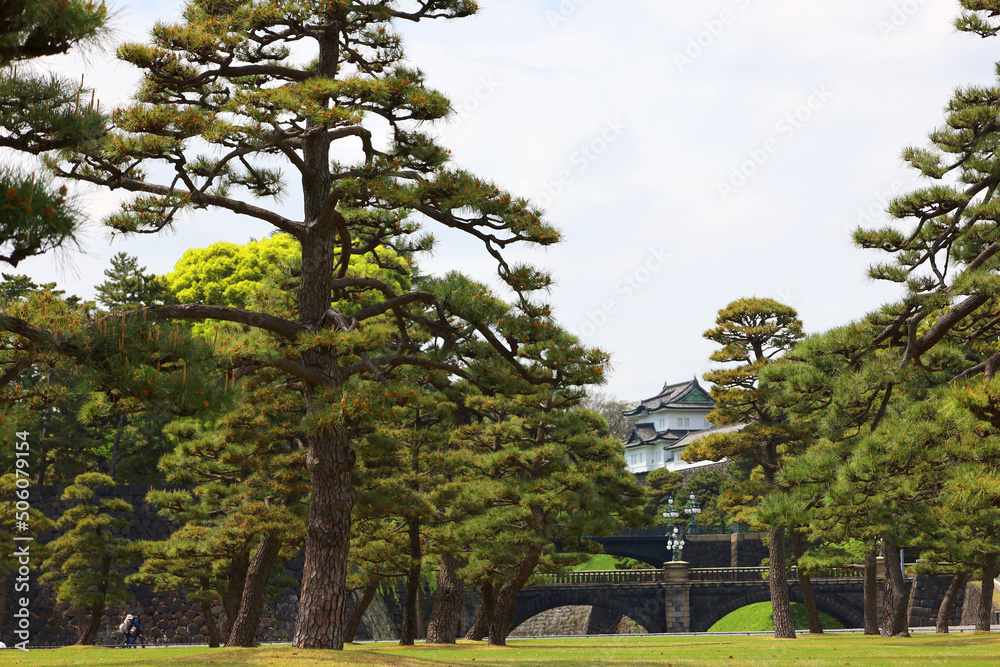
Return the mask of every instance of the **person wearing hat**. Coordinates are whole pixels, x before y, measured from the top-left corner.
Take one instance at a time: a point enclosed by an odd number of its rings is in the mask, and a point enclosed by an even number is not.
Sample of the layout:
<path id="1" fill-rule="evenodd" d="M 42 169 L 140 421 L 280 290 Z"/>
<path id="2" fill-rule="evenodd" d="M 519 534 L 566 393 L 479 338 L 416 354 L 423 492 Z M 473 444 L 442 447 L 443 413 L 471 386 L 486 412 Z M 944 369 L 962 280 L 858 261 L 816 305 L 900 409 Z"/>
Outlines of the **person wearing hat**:
<path id="1" fill-rule="evenodd" d="M 133 636 L 131 632 L 133 625 L 133 614 L 127 614 L 118 629 L 124 634 L 124 640 L 120 646 L 128 648 L 131 645 Z"/>

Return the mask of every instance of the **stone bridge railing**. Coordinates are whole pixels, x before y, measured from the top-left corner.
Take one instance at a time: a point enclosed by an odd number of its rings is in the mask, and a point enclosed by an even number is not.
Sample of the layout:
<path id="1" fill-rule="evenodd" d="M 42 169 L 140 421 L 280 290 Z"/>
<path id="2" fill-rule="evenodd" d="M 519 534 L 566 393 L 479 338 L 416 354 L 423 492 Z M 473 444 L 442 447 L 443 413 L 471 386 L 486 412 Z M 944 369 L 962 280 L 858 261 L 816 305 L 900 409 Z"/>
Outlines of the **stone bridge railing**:
<path id="1" fill-rule="evenodd" d="M 765 567 L 739 567 L 735 568 L 694 568 L 689 570 L 688 577 L 690 581 L 709 582 L 724 582 L 728 583 L 743 582 L 755 582 L 766 581 L 769 576 L 769 569 Z M 812 579 L 863 579 L 863 573 L 856 568 L 848 567 L 843 567 L 808 573 Z M 799 575 L 797 567 L 791 567 L 787 573 L 787 579 L 792 580 L 797 580 Z"/>
<path id="2" fill-rule="evenodd" d="M 642 569 L 633 570 L 574 571 L 556 574 L 538 575 L 532 579 L 534 586 L 578 584 L 584 585 L 601 584 L 625 584 L 664 583 L 677 580 L 670 577 L 666 569 Z M 686 580 L 693 582 L 716 582 L 729 583 L 766 581 L 768 577 L 768 567 L 738 567 L 736 568 L 695 568 L 687 570 Z M 862 574 L 857 568 L 843 567 L 812 573 L 811 577 L 818 579 L 862 579 Z M 788 580 L 798 580 L 798 569 L 793 567 L 788 572 Z"/>

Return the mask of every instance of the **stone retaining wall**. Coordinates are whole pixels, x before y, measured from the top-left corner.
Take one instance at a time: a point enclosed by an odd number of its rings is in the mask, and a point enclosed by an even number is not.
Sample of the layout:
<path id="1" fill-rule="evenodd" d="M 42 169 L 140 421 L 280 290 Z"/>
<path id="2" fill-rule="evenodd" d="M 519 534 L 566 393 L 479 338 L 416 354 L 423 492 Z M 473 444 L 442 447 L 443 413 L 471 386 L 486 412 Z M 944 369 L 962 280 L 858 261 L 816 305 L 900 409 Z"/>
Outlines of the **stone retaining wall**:
<path id="1" fill-rule="evenodd" d="M 135 600 L 122 608 L 108 608 L 102 616 L 101 627 L 96 643 L 104 645 L 121 643 L 123 639 L 117 628 L 126 613 L 142 613 L 145 636 L 148 643 L 208 643 L 207 627 L 199 603 L 190 601 L 180 594 L 158 594 L 147 586 L 129 585 L 128 590 Z M 40 587 L 36 579 L 40 563 L 34 561 L 29 593 L 30 607 L 31 646 L 54 646 L 74 644 L 78 636 L 79 619 L 77 612 L 66 603 L 56 602 L 54 592 L 47 586 Z M 121 485 L 101 493 L 128 501 L 133 507 L 128 526 L 121 534 L 127 539 L 166 540 L 177 526 L 157 513 L 156 508 L 146 502 L 145 497 L 152 488 L 171 490 L 185 487 L 153 487 L 141 485 Z M 269 599 L 263 612 L 257 635 L 257 641 L 290 641 L 294 633 L 298 602 L 298 584 Z M 72 503 L 60 499 L 63 487 L 44 486 L 31 488 L 31 505 L 51 519 L 57 519 Z M 361 639 L 386 638 L 385 608 L 380 602 L 372 605 L 358 630 Z M 0 622 L 0 637 L 10 646 L 15 622 L 10 613 L 14 582 L 10 576 L 7 583 L 8 612 Z M 299 581 L 302 573 L 302 558 L 285 563 L 283 576 Z M 225 617 L 220 604 L 212 609 L 220 628 Z M 39 535 L 39 541 L 43 543 L 55 538 L 55 533 Z M 129 567 L 129 573 L 137 571 L 139 562 Z"/>

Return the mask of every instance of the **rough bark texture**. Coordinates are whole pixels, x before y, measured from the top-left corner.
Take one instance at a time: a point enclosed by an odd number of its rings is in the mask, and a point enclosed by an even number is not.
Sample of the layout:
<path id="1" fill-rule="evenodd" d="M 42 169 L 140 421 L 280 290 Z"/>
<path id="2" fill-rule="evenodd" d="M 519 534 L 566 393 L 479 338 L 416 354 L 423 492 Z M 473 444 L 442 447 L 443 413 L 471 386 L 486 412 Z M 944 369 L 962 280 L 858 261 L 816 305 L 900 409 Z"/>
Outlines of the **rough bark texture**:
<path id="1" fill-rule="evenodd" d="M 101 619 L 104 611 L 109 579 L 111 558 L 106 556 L 102 559 L 101 576 L 101 582 L 97 587 L 99 594 L 93 606 L 89 615 L 80 614 L 80 636 L 76 645 L 89 645 L 93 644 L 100 630 Z"/>
<path id="2" fill-rule="evenodd" d="M 238 552 L 231 562 L 228 573 L 228 587 L 222 598 L 222 605 L 225 612 L 225 617 L 222 627 L 222 640 L 228 641 L 231 629 L 238 615 L 246 580 L 247 570 L 249 566 L 249 550 L 245 549 Z"/>
<path id="3" fill-rule="evenodd" d="M 347 574 L 351 511 L 356 495 L 351 483 L 351 473 L 354 463 L 354 454 L 347 442 L 346 431 L 333 434 L 327 433 L 311 439 L 308 461 L 312 483 L 312 490 L 308 522 L 308 537 L 305 552 L 299 612 L 294 643 L 297 648 L 321 648 L 339 650 L 343 648 L 343 632 L 349 598 L 345 582 Z"/>
<path id="4" fill-rule="evenodd" d="M 806 612 L 810 633 L 815 634 L 823 634 L 823 629 L 809 575 L 802 569 L 799 563 L 804 551 L 801 534 L 797 531 L 791 531 L 790 536 L 792 552 L 798 566 L 798 577 L 804 605 Z"/>
<path id="5" fill-rule="evenodd" d="M 360 597 L 354 601 L 349 613 L 345 628 L 344 636 L 346 641 L 353 643 L 355 637 L 359 626 L 365 613 L 376 595 L 380 580 L 377 579 L 367 584 Z"/>
<path id="6" fill-rule="evenodd" d="M 505 646 L 507 636 L 511 629 L 510 624 L 512 620 L 517 596 L 531 576 L 540 558 L 541 552 L 540 548 L 532 547 L 523 555 L 512 577 L 505 581 L 497 592 L 494 602 L 492 617 L 489 624 L 489 632 L 488 643 L 493 646 Z"/>
<path id="7" fill-rule="evenodd" d="M 209 643 L 209 648 L 216 648 L 220 646 L 219 632 L 215 617 L 212 611 L 212 604 L 203 599 L 200 603 L 202 614 L 205 620 L 208 633 Z"/>
<path id="8" fill-rule="evenodd" d="M 792 639 L 796 638 L 795 628 L 792 620 L 787 580 L 787 572 L 785 550 L 785 528 L 777 528 L 769 531 L 769 584 L 774 622 L 774 637 L 780 639 Z"/>
<path id="9" fill-rule="evenodd" d="M 941 633 L 948 633 L 951 618 L 957 599 L 959 591 L 963 588 L 969 575 L 965 572 L 956 572 L 953 576 L 940 605 L 936 619 L 936 632 Z"/>
<path id="10" fill-rule="evenodd" d="M 883 538 L 886 576 L 883 604 L 882 635 L 892 637 L 908 637 L 908 595 L 902 570 L 900 566 L 900 550 L 889 536 Z"/>
<path id="11" fill-rule="evenodd" d="M 994 581 L 998 573 L 996 562 L 992 562 L 983 567 L 982 593 L 980 601 L 980 605 L 976 616 L 976 630 L 988 632 L 991 630 L 991 626 L 993 611 L 993 601 L 995 586 Z"/>
<path id="12" fill-rule="evenodd" d="M 125 416 L 124 414 L 119 417 L 114 439 L 112 451 L 110 476 L 113 481 L 117 479 L 117 468 L 121 436 L 123 432 L 125 424 Z"/>
<path id="13" fill-rule="evenodd" d="M 426 643 L 431 644 L 456 644 L 458 629 L 463 602 L 463 584 L 458 574 L 459 562 L 448 553 L 441 556 L 441 563 L 438 574 L 438 587 L 432 595 L 432 611 L 427 631 Z"/>
<path id="14" fill-rule="evenodd" d="M 227 639 L 227 646 L 252 647 L 256 642 L 256 635 L 267 594 L 267 585 L 274 565 L 281 547 L 281 541 L 272 533 L 265 533 L 261 538 L 247 571 L 245 584 L 238 614 Z"/>
<path id="15" fill-rule="evenodd" d="M 487 635 L 493 614 L 494 606 L 494 588 L 492 582 L 484 582 L 479 587 L 482 600 L 482 605 L 480 609 L 475 622 L 465 635 L 465 639 L 473 641 L 481 641 Z"/>
<path id="16" fill-rule="evenodd" d="M 399 644 L 405 646 L 414 644 L 417 632 L 418 594 L 421 583 L 421 562 L 420 531 L 419 524 L 416 520 L 410 519 L 408 527 L 411 565 L 407 572 L 406 591 L 403 605 Z"/>
<path id="17" fill-rule="evenodd" d="M 869 635 L 880 635 L 878 608 L 877 557 L 877 553 L 874 549 L 866 552 L 864 570 L 864 634 Z"/>
<path id="18" fill-rule="evenodd" d="M 416 610 L 417 612 L 415 617 L 416 623 L 416 639 L 426 639 L 426 619 L 423 611 L 426 607 L 425 602 L 425 595 L 423 585 L 417 587 L 416 606 Z"/>

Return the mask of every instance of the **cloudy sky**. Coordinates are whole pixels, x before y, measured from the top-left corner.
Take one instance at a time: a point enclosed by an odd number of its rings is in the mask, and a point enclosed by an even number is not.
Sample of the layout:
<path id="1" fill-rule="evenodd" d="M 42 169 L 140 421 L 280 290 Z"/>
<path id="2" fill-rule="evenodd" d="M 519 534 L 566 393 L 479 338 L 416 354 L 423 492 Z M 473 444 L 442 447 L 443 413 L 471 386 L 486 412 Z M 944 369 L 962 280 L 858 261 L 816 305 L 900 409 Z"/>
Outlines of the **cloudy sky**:
<path id="1" fill-rule="evenodd" d="M 452 100 L 458 115 L 436 130 L 459 164 L 519 195 L 535 198 L 565 235 L 564 244 L 523 256 L 553 271 L 557 281 L 552 297 L 563 325 L 613 354 L 614 368 L 606 391 L 632 401 L 655 394 L 664 382 L 683 381 L 707 371 L 713 344 L 700 338 L 722 306 L 741 296 L 773 297 L 795 307 L 811 333 L 842 324 L 897 296 L 897 289 L 867 281 L 864 270 L 873 257 L 851 246 L 850 233 L 860 222 L 882 221 L 885 201 L 917 183 L 898 158 L 903 146 L 924 143 L 927 133 L 942 122 L 944 106 L 955 86 L 992 83 L 998 43 L 955 32 L 951 23 L 959 7 L 955 0 L 483 0 L 475 18 L 402 27 L 410 59 Z M 270 230 L 203 212 L 164 236 L 110 240 L 96 223 L 84 235 L 82 250 L 23 262 L 21 271 L 88 298 L 115 251 L 134 253 L 152 272 L 167 273 L 186 248 L 264 236 Z M 93 51 L 84 59 L 59 60 L 52 68 L 84 75 L 106 105 L 124 99 L 138 80 L 131 68 Z M 117 0 L 117 39 L 139 39 L 155 20 L 169 20 L 180 12 L 177 0 Z M 493 269 L 477 247 L 445 234 L 429 269 L 460 269 L 486 280 Z M 95 220 L 114 209 L 115 198 L 101 192 L 83 192 L 84 201 Z"/>

